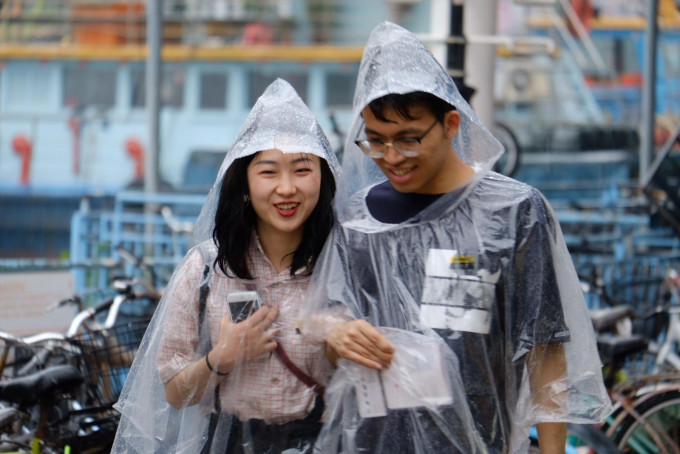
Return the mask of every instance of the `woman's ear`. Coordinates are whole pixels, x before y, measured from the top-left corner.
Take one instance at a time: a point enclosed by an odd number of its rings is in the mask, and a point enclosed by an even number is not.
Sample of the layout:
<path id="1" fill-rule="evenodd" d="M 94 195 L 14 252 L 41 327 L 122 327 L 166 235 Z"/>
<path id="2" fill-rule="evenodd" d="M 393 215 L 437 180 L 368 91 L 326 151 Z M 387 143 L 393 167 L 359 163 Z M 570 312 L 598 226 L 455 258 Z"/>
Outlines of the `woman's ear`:
<path id="1" fill-rule="evenodd" d="M 451 110 L 445 114 L 443 124 L 445 129 L 446 137 L 451 140 L 458 132 L 460 124 L 460 117 L 459 113 L 455 110 Z"/>

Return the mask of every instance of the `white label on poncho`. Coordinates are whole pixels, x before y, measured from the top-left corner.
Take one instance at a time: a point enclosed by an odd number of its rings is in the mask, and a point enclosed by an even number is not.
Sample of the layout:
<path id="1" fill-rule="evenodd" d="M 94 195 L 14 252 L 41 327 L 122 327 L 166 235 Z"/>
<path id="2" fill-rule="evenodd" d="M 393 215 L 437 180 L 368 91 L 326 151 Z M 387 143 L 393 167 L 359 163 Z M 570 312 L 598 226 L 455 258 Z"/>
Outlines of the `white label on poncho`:
<path id="1" fill-rule="evenodd" d="M 488 334 L 490 330 L 490 312 L 486 310 L 474 309 L 451 306 L 427 304 L 421 304 L 421 323 L 433 329 L 445 329 L 484 334 Z"/>
<path id="2" fill-rule="evenodd" d="M 485 269 L 478 270 L 477 257 L 473 255 L 459 254 L 457 250 L 439 249 L 430 249 L 426 261 L 426 274 L 421 301 L 420 321 L 423 325 L 436 329 L 444 329 L 485 334 L 490 332 L 491 314 L 489 310 L 493 305 L 494 291 L 494 285 L 498 278 L 497 273 L 491 276 Z"/>

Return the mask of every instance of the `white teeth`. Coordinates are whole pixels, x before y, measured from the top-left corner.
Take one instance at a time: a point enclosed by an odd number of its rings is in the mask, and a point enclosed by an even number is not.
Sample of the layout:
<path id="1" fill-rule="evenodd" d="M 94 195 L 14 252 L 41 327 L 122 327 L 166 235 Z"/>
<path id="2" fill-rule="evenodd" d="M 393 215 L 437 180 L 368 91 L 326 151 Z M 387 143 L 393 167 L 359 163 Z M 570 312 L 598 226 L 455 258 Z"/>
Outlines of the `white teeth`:
<path id="1" fill-rule="evenodd" d="M 276 206 L 280 209 L 285 210 L 289 210 L 294 208 L 298 206 L 298 204 L 296 203 L 288 203 L 284 204 L 279 204 Z"/>
<path id="2" fill-rule="evenodd" d="M 412 171 L 413 169 L 414 168 L 409 168 L 407 169 L 392 169 L 392 173 L 393 173 L 398 176 L 402 176 Z"/>

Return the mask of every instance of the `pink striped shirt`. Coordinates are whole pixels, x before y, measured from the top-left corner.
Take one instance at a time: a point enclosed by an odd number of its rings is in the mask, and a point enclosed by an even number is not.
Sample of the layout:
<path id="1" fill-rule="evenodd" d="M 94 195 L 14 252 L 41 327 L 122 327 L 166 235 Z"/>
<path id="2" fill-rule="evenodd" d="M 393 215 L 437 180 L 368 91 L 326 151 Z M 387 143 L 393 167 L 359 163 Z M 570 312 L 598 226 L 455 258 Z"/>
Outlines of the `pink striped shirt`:
<path id="1" fill-rule="evenodd" d="M 248 281 L 226 277 L 219 269 L 211 273 L 210 292 L 207 300 L 205 322 L 209 323 L 211 344 L 215 344 L 219 340 L 220 321 L 229 311 L 226 301 L 228 293 L 250 290 L 254 284 L 264 304 L 279 305 L 279 312 L 274 324 L 280 328 L 276 338 L 296 366 L 322 384 L 326 384 L 333 369 L 324 354 L 323 345 L 311 345 L 295 332 L 295 323 L 302 319 L 301 304 L 310 279 L 302 269 L 291 278 L 289 269 L 278 274 L 256 239 L 248 261 L 249 270 L 256 280 Z M 226 377 L 221 377 L 220 392 L 222 410 L 237 415 L 242 421 L 252 418 L 261 419 L 270 424 L 279 424 L 306 417 L 314 406 L 316 394 L 296 377 L 281 361 L 275 353 L 240 363 Z M 176 271 L 169 295 L 173 298 L 167 302 L 170 313 L 165 318 L 167 326 L 163 328 L 164 336 L 160 346 L 157 364 L 161 379 L 164 384 L 191 363 L 204 356 L 198 352 L 198 296 L 204 260 L 196 249 Z"/>

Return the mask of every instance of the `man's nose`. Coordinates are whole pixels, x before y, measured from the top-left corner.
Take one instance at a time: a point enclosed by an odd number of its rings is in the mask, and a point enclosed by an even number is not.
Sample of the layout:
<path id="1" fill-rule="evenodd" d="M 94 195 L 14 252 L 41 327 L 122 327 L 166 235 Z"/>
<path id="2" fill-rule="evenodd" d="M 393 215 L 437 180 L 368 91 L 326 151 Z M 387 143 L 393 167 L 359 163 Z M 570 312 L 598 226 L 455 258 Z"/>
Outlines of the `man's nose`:
<path id="1" fill-rule="evenodd" d="M 384 155 L 382 159 L 387 163 L 393 165 L 401 162 L 406 159 L 406 158 L 397 151 L 392 143 L 388 142 L 384 144 Z"/>

